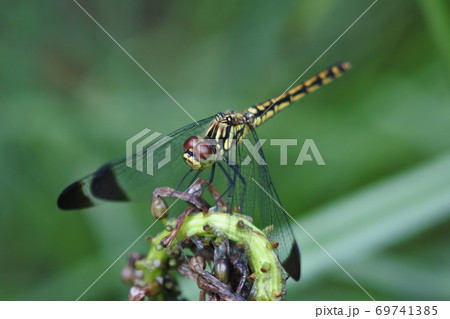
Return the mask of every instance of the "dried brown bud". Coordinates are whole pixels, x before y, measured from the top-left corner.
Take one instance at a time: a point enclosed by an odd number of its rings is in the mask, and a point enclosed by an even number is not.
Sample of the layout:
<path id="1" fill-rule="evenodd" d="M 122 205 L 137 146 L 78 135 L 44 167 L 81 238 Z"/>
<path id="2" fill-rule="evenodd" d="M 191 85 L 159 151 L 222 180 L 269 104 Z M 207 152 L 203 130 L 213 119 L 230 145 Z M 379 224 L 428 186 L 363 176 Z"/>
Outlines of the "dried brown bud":
<path id="1" fill-rule="evenodd" d="M 261 272 L 265 273 L 269 271 L 270 269 L 270 264 L 264 264 L 262 268 L 261 269 L 260 268 Z"/>
<path id="2" fill-rule="evenodd" d="M 228 283 L 230 274 L 230 265 L 227 259 L 222 259 L 218 261 L 217 261 L 214 266 L 214 276 L 222 282 L 224 283 Z"/>
<path id="3" fill-rule="evenodd" d="M 157 195 L 152 197 L 151 210 L 152 216 L 158 219 L 166 218 L 168 214 L 168 208 L 166 203 L 163 198 Z"/>
<path id="4" fill-rule="evenodd" d="M 190 267 L 193 271 L 198 273 L 204 270 L 205 266 L 205 263 L 203 258 L 199 256 L 195 256 L 191 258 L 189 262 Z"/>

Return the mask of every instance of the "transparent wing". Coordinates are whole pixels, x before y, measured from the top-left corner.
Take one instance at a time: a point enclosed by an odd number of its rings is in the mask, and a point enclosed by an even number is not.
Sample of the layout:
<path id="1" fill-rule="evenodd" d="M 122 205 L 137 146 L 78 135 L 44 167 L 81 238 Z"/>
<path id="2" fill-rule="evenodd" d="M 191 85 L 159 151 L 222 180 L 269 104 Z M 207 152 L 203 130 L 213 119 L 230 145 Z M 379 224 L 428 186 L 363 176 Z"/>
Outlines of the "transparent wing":
<path id="1" fill-rule="evenodd" d="M 144 147 L 143 151 L 113 163 L 106 164 L 93 173 L 72 184 L 65 189 L 58 199 L 58 206 L 62 209 L 79 209 L 94 206 L 106 201 L 149 200 L 154 189 L 167 186 L 176 187 L 189 169 L 182 157 L 183 153 L 183 144 L 186 138 L 192 136 L 203 135 L 213 117 L 210 117 L 189 125 L 183 127 L 163 137 L 154 140 Z M 136 169 L 139 162 L 141 166 L 141 170 Z M 127 166 L 128 162 L 132 167 Z"/>
<path id="2" fill-rule="evenodd" d="M 251 132 L 248 136 L 248 142 L 243 141 L 236 147 L 236 161 L 237 165 L 230 165 L 223 161 L 222 164 L 225 168 L 226 173 L 233 182 L 234 186 L 228 194 L 232 207 L 237 206 L 241 206 L 241 213 L 252 217 L 256 226 L 261 229 L 273 226 L 273 230 L 269 234 L 270 238 L 279 243 L 277 250 L 279 259 L 290 276 L 296 280 L 300 279 L 300 253 L 291 228 L 287 214 L 284 210 L 279 197 L 272 182 L 268 168 L 265 161 L 264 155 L 261 147 L 255 147 L 259 141 L 253 128 L 251 128 Z M 248 150 L 253 146 L 253 152 Z"/>

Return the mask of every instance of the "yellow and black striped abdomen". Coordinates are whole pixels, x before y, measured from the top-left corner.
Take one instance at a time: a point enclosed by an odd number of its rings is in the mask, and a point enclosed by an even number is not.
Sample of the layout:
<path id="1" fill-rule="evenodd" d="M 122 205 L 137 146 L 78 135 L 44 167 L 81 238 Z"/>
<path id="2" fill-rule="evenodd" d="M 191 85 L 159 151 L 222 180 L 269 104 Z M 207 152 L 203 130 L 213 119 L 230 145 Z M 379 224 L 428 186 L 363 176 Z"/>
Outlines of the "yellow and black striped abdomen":
<path id="1" fill-rule="evenodd" d="M 253 127 L 259 126 L 289 105 L 326 84 L 339 77 L 351 67 L 350 63 L 346 62 L 340 62 L 331 66 L 299 85 L 293 88 L 276 98 L 270 99 L 260 104 L 255 105 L 251 107 L 244 113 L 252 122 Z"/>

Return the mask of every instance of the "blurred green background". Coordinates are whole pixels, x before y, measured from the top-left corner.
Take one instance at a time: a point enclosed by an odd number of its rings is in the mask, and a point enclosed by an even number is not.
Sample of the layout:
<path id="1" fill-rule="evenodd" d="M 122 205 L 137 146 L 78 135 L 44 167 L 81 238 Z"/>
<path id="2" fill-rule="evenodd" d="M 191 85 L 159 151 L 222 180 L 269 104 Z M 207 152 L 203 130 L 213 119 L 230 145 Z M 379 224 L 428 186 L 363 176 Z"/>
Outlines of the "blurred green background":
<path id="1" fill-rule="evenodd" d="M 448 300 L 450 296 L 450 4 L 443 0 L 381 0 L 306 73 L 302 81 L 336 61 L 349 60 L 354 68 L 342 78 L 301 101 L 258 129 L 259 138 L 313 138 L 326 163 L 326 167 L 307 162 L 302 166 L 292 165 L 301 147 L 292 147 L 288 166 L 278 166 L 279 149 L 266 144 L 265 152 L 274 182 L 287 211 L 377 300 Z M 0 16 L 0 177 L 0 300 L 74 300 L 153 222 L 146 205 L 113 204 L 82 212 L 61 212 L 56 206 L 56 198 L 64 187 L 107 162 L 124 156 L 126 139 L 145 128 L 167 133 L 191 122 L 190 118 L 105 35 L 73 1 L 2 1 Z M 283 92 L 372 2 L 356 0 L 252 1 L 143 1 L 80 1 L 80 3 L 197 120 L 228 109 L 240 110 Z M 288 284 L 288 300 L 369 300 L 368 296 L 297 226 L 293 226 L 302 251 L 303 265 L 302 281 Z M 126 261 L 125 255 L 83 296 L 83 300 L 122 300 L 127 298 L 128 287 L 120 282 L 119 274 Z M 194 300 L 199 298 L 194 286 L 188 285 L 185 296 Z M 144 252 L 149 248 L 143 238 L 131 249 Z"/>

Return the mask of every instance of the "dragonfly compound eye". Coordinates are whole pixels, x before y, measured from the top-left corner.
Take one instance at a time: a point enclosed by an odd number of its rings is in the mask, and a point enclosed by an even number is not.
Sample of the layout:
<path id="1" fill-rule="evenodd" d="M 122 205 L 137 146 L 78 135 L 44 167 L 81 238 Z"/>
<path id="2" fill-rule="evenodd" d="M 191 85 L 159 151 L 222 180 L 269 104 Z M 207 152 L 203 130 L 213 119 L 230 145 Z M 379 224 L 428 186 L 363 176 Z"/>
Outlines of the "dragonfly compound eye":
<path id="1" fill-rule="evenodd" d="M 194 149 L 194 147 L 198 142 L 198 137 L 194 136 L 190 136 L 192 137 L 187 138 L 184 143 L 184 150 L 193 149 Z"/>
<path id="2" fill-rule="evenodd" d="M 194 147 L 195 153 L 196 154 L 198 158 L 207 160 L 212 154 L 212 150 L 211 147 L 208 143 L 202 142 L 197 142 Z"/>

